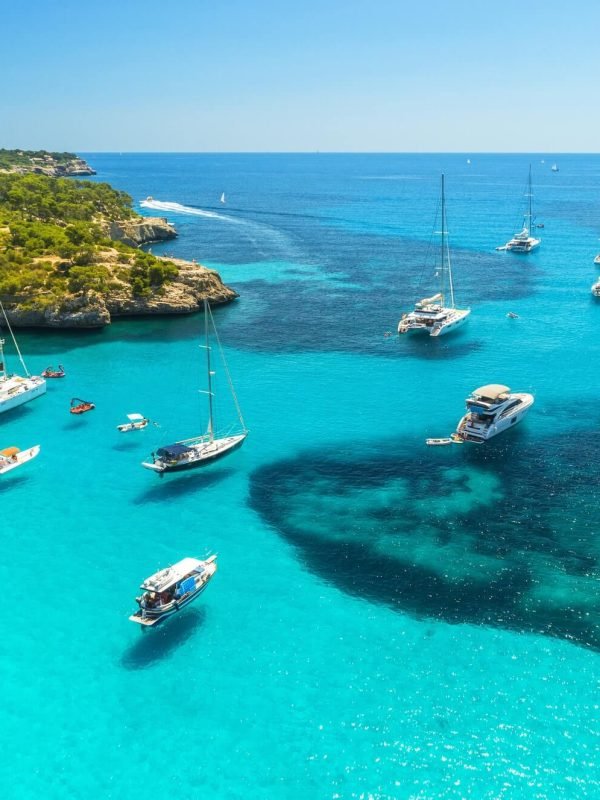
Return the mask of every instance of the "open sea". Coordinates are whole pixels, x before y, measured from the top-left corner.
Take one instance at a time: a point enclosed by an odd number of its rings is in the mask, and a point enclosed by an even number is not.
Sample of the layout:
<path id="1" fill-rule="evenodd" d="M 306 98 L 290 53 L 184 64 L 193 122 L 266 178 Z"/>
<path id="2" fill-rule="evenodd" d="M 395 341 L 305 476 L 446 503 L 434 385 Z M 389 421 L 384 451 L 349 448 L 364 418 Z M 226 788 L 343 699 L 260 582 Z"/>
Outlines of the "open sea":
<path id="1" fill-rule="evenodd" d="M 201 433 L 206 425 L 201 315 L 122 320 L 101 331 L 16 331 L 31 373 L 63 362 L 68 377 L 49 382 L 47 395 L 0 417 L 0 446 L 43 447 L 37 460 L 1 478 L 3 622 L 0 643 L 1 726 L 0 793 L 3 800 L 214 798 L 225 800 L 372 800 L 599 798 L 600 513 L 598 471 L 600 408 L 600 304 L 589 291 L 599 272 L 592 259 L 600 250 L 600 155 L 363 155 L 107 154 L 84 154 L 103 180 L 150 204 L 144 214 L 165 216 L 177 226 L 179 238 L 150 249 L 213 266 L 241 298 L 213 312 L 250 435 L 242 449 L 206 469 L 159 477 L 139 465 L 158 446 Z M 441 339 L 397 337 L 399 315 L 437 287 L 428 263 L 442 171 L 446 176 L 447 217 L 457 304 L 473 308 L 465 328 Z M 219 572 L 200 599 L 158 629 L 145 631 L 128 621 L 142 579 L 187 555 L 202 557 L 218 552 Z M 426 448 L 425 437 L 448 436 L 463 414 L 465 397 L 478 385 L 499 382 L 536 395 L 535 405 L 521 425 L 482 446 Z M 542 247 L 527 256 L 495 251 L 521 227 L 530 162 Z M 161 424 L 126 436 L 115 430 L 130 412 L 141 412 Z M 68 414 L 74 396 L 94 401 L 97 409 L 79 419 Z M 7 364 L 20 367 L 8 342 Z"/>

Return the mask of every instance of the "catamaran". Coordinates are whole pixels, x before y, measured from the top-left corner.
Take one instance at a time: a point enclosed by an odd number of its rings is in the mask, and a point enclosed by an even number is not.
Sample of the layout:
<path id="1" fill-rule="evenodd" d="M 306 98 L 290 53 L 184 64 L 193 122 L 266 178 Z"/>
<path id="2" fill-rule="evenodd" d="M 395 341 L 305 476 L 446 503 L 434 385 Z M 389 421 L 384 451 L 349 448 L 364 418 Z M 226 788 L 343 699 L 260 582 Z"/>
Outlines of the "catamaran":
<path id="1" fill-rule="evenodd" d="M 202 593 L 217 570 L 216 554 L 204 560 L 187 557 L 173 565 L 154 574 L 146 579 L 141 586 L 143 594 L 135 599 L 139 607 L 138 611 L 130 616 L 129 620 L 145 626 L 154 626 L 166 618 L 174 615 Z"/>
<path id="2" fill-rule="evenodd" d="M 534 403 L 534 395 L 527 393 L 511 393 L 511 389 L 507 386 L 498 384 L 489 384 L 474 390 L 466 400 L 467 412 L 460 421 L 456 430 L 456 435 L 465 441 L 480 444 L 520 422 Z"/>
<path id="3" fill-rule="evenodd" d="M 218 336 L 209 304 L 204 300 L 206 366 L 208 387 L 206 392 L 208 400 L 208 426 L 205 434 L 189 439 L 179 441 L 162 447 L 152 454 L 152 460 L 143 462 L 141 466 L 161 474 L 167 472 L 187 470 L 205 465 L 226 455 L 242 445 L 248 434 Z M 216 434 L 215 413 L 213 398 L 213 377 L 215 373 L 212 369 L 211 358 L 210 333 L 211 329 L 216 340 L 239 422 L 239 428 L 236 424 L 232 429 Z"/>
<path id="4" fill-rule="evenodd" d="M 0 413 L 6 412 L 39 396 L 46 392 L 46 382 L 42 376 L 32 376 L 28 371 L 2 304 L 0 302 L 0 310 L 5 324 L 9 332 L 24 371 L 25 376 L 10 374 L 7 370 L 4 355 L 4 346 L 5 342 L 0 333 Z"/>
<path id="5" fill-rule="evenodd" d="M 413 311 L 403 314 L 398 325 L 398 333 L 403 334 L 417 330 L 426 332 L 433 337 L 444 335 L 457 329 L 466 322 L 470 309 L 460 309 L 455 306 L 454 290 L 448 241 L 445 202 L 445 181 L 442 173 L 441 180 L 441 240 L 440 263 L 437 267 L 436 272 L 440 279 L 440 291 L 431 297 L 421 299 L 416 303 Z M 450 305 L 445 305 L 447 289 L 450 297 Z"/>
<path id="6" fill-rule="evenodd" d="M 510 251 L 518 253 L 529 253 L 540 245 L 541 239 L 533 237 L 531 234 L 534 224 L 534 218 L 532 204 L 533 198 L 531 168 L 530 164 L 528 176 L 528 187 L 525 195 L 528 200 L 526 211 L 524 215 L 524 222 L 522 230 L 514 235 L 512 239 L 507 244 L 497 247 L 496 250 L 503 251 Z"/>

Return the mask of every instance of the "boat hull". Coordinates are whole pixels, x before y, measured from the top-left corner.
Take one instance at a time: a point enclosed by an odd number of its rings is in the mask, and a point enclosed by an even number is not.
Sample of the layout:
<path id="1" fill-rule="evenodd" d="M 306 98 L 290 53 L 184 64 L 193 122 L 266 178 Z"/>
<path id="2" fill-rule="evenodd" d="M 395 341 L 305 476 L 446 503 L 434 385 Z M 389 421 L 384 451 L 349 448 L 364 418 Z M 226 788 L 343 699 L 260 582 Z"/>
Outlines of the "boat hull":
<path id="1" fill-rule="evenodd" d="M 207 566 L 204 578 L 194 591 L 186 595 L 179 600 L 174 600 L 170 603 L 162 608 L 145 608 L 141 607 L 133 614 L 128 619 L 146 627 L 153 627 L 159 624 L 165 620 L 174 616 L 195 600 L 206 588 L 214 576 L 217 570 L 217 566 L 214 555 Z"/>
<path id="2" fill-rule="evenodd" d="M 156 458 L 153 462 L 142 462 L 142 466 L 161 474 L 168 472 L 179 472 L 199 468 L 208 465 L 241 447 L 247 436 L 247 433 L 215 440 L 211 443 L 204 443 L 191 448 L 197 452 L 186 459 L 176 462 L 166 462 Z"/>
<path id="3" fill-rule="evenodd" d="M 14 391 L 5 392 L 0 382 L 0 413 L 7 412 L 40 396 L 46 392 L 46 381 L 40 377 L 35 376 L 23 380 L 22 384 L 18 385 Z"/>
<path id="4" fill-rule="evenodd" d="M 477 430 L 469 429 L 470 413 L 465 414 L 458 424 L 456 431 L 456 435 L 461 437 L 466 442 L 471 442 L 477 444 L 482 444 L 497 435 L 504 432 L 518 423 L 521 422 L 533 404 L 534 400 L 533 396 L 529 394 L 523 393 L 521 403 L 504 416 L 484 429 L 478 428 Z"/>
<path id="5" fill-rule="evenodd" d="M 40 446 L 36 445 L 24 451 L 17 453 L 14 459 L 7 459 L 0 457 L 0 475 L 1 475 L 19 467 L 36 457 L 40 451 Z"/>
<path id="6" fill-rule="evenodd" d="M 470 313 L 470 309 L 468 310 L 456 310 L 451 318 L 441 326 L 431 331 L 430 336 L 435 337 L 446 335 L 449 333 L 453 332 L 464 325 L 468 319 Z"/>

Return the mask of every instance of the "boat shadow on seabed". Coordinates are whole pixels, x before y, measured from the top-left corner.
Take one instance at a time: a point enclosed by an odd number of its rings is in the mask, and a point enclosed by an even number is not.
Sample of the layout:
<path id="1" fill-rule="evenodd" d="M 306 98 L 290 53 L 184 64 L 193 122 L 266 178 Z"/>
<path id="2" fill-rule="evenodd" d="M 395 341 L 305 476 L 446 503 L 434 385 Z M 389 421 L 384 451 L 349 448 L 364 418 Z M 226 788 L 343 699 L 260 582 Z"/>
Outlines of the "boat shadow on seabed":
<path id="1" fill-rule="evenodd" d="M 133 502 L 137 505 L 142 505 L 149 502 L 159 502 L 183 496 L 189 492 L 193 492 L 219 482 L 234 474 L 234 470 L 230 468 L 210 469 L 206 471 L 191 473 L 185 476 L 177 472 L 174 476 L 166 476 L 166 481 L 162 475 L 160 480 L 150 487 L 141 492 Z"/>
<path id="2" fill-rule="evenodd" d="M 200 607 L 183 611 L 177 616 L 162 623 L 157 630 L 144 630 L 142 625 L 141 636 L 139 630 L 133 644 L 125 650 L 120 659 L 121 666 L 129 670 L 145 669 L 171 656 L 177 648 L 183 645 L 204 624 L 206 617 L 206 608 Z"/>

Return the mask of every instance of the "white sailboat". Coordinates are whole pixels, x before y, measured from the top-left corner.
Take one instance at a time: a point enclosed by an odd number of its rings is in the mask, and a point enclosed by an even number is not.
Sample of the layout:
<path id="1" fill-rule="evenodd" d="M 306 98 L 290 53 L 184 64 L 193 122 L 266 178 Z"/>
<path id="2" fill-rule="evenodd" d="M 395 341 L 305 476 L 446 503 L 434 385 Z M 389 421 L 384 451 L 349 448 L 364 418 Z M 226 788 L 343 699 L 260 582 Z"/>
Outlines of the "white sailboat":
<path id="1" fill-rule="evenodd" d="M 4 354 L 4 347 L 5 341 L 0 334 L 0 413 L 6 412 L 39 396 L 46 392 L 46 381 L 40 376 L 34 376 L 30 375 L 20 351 L 2 303 L 0 303 L 0 326 L 3 321 L 8 330 L 24 371 L 24 376 L 9 373 L 7 369 Z"/>
<path id="2" fill-rule="evenodd" d="M 161 474 L 167 472 L 187 470 L 203 466 L 224 456 L 241 446 L 248 434 L 221 346 L 208 302 L 204 300 L 206 366 L 208 387 L 206 392 L 208 400 L 208 426 L 205 434 L 161 447 L 152 456 L 152 460 L 143 462 L 142 466 Z M 211 330 L 217 343 L 228 384 L 238 418 L 239 426 L 235 423 L 231 430 L 217 433 L 215 423 L 213 380 L 215 373 L 212 368 L 211 357 L 210 335 Z"/>
<path id="3" fill-rule="evenodd" d="M 227 203 L 226 202 L 225 192 L 224 192 L 221 194 L 220 201 L 223 204 Z"/>
<path id="4" fill-rule="evenodd" d="M 431 297 L 421 299 L 416 303 L 413 311 L 403 314 L 398 324 L 398 334 L 404 334 L 415 330 L 427 332 L 432 337 L 444 335 L 457 329 L 465 323 L 471 309 L 460 309 L 455 306 L 454 290 L 449 249 L 447 235 L 447 227 L 445 203 L 445 181 L 443 173 L 441 179 L 441 262 L 438 268 L 440 281 L 440 291 Z M 449 293 L 450 303 L 446 306 L 446 289 Z"/>
<path id="5" fill-rule="evenodd" d="M 534 219 L 532 204 L 533 198 L 531 170 L 531 165 L 529 165 L 528 186 L 526 194 L 528 201 L 524 218 L 524 222 L 522 230 L 514 236 L 507 244 L 497 247 L 496 250 L 504 250 L 519 253 L 529 253 L 540 245 L 541 239 L 536 238 L 531 235 Z"/>

